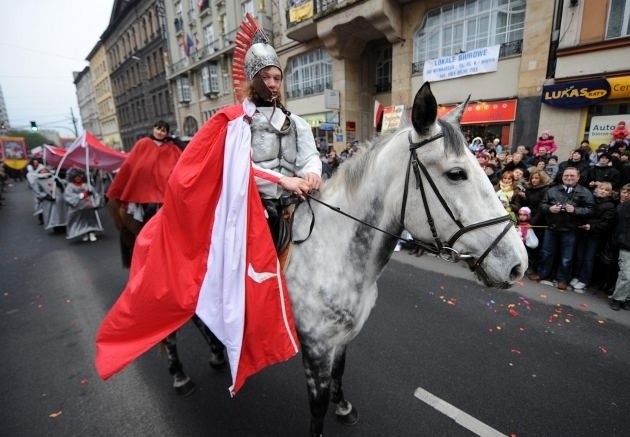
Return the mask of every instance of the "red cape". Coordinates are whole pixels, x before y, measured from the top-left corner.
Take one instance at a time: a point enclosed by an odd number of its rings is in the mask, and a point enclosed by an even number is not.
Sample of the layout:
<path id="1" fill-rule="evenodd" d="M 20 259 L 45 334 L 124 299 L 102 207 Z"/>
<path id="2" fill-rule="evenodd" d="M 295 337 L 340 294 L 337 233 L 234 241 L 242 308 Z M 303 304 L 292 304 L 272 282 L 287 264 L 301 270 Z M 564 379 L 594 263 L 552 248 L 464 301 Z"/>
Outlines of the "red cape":
<path id="1" fill-rule="evenodd" d="M 102 378 L 107 379 L 189 320 L 195 312 L 200 288 L 207 270 L 208 255 L 211 244 L 222 244 L 211 240 L 217 203 L 221 194 L 225 143 L 228 122 L 243 114 L 242 106 L 232 106 L 218 113 L 203 126 L 190 143 L 182 155 L 169 180 L 163 207 L 144 227 L 137 239 L 128 282 L 123 292 L 103 321 L 96 338 L 96 368 Z M 259 272 L 278 272 L 277 280 L 257 282 L 247 275 L 245 279 L 245 319 L 240 358 L 232 389 L 233 394 L 240 389 L 248 376 L 271 364 L 286 360 L 297 353 L 296 335 L 288 296 L 253 175 L 250 170 L 248 190 L 246 244 L 246 263 Z"/>
<path id="2" fill-rule="evenodd" d="M 123 202 L 146 203 L 163 203 L 167 181 L 182 152 L 174 143 L 168 142 L 158 147 L 151 138 L 145 137 L 136 143 L 122 165 L 107 193 L 108 198 L 118 199 Z"/>

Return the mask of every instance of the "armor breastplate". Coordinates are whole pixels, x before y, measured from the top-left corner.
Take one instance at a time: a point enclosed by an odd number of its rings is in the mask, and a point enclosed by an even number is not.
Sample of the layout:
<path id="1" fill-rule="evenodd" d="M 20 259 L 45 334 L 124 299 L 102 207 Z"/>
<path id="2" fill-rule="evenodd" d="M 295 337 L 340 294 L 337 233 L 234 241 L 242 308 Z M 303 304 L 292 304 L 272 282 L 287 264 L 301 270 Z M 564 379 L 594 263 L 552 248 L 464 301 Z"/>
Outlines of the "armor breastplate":
<path id="1" fill-rule="evenodd" d="M 252 117 L 251 122 L 252 148 L 252 159 L 256 164 L 265 169 L 277 171 L 287 176 L 294 176 L 295 165 L 297 157 L 297 138 L 295 124 L 291 118 L 287 116 L 288 124 L 286 130 L 280 131 L 274 128 L 264 115 L 256 111 Z"/>

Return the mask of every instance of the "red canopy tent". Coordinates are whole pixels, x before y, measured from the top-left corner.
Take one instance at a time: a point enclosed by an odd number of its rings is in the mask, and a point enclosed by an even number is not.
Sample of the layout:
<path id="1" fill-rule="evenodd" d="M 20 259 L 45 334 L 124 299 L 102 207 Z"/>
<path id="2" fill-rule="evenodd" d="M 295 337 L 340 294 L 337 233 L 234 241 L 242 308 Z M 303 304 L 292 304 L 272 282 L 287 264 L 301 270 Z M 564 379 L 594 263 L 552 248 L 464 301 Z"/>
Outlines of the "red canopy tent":
<path id="1" fill-rule="evenodd" d="M 48 165 L 64 169 L 75 167 L 84 168 L 88 173 L 91 168 L 99 169 L 110 172 L 114 171 L 120 168 L 127 155 L 107 147 L 89 132 L 84 132 L 75 142 L 66 149 L 49 145 L 44 145 L 43 156 L 44 162 Z"/>

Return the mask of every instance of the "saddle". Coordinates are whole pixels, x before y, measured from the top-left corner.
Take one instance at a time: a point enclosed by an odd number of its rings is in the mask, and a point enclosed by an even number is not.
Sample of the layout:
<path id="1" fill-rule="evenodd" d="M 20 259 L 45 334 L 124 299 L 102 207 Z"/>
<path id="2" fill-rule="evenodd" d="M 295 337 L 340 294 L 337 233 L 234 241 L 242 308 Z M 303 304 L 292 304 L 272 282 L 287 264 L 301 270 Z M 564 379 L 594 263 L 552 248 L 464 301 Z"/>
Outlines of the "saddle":
<path id="1" fill-rule="evenodd" d="M 262 199 L 267 215 L 267 220 L 282 269 L 285 267 L 288 262 L 292 240 L 292 215 L 295 209 L 294 205 L 299 203 L 300 199 L 295 196 L 285 196 L 278 199 Z"/>

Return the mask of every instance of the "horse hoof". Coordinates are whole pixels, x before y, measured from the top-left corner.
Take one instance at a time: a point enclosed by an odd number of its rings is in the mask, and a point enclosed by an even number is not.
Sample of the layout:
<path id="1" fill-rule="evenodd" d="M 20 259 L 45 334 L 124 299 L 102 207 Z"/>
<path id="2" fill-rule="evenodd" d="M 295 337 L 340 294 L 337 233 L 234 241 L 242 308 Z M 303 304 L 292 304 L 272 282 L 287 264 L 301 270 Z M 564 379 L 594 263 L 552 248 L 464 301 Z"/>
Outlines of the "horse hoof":
<path id="1" fill-rule="evenodd" d="M 186 397 L 194 393 L 196 389 L 196 386 L 190 378 L 187 376 L 181 379 L 179 378 L 175 378 L 173 386 L 177 395 L 184 397 Z"/>
<path id="2" fill-rule="evenodd" d="M 358 413 L 355 407 L 351 406 L 351 407 L 350 411 L 344 414 L 335 413 L 337 420 L 343 424 L 349 426 L 355 425 L 358 421 L 359 417 Z"/>

